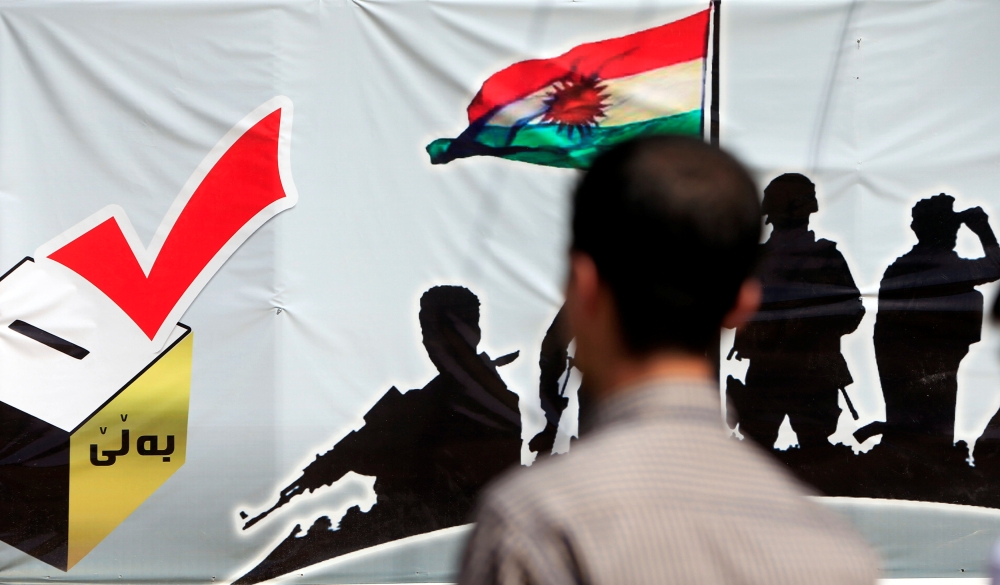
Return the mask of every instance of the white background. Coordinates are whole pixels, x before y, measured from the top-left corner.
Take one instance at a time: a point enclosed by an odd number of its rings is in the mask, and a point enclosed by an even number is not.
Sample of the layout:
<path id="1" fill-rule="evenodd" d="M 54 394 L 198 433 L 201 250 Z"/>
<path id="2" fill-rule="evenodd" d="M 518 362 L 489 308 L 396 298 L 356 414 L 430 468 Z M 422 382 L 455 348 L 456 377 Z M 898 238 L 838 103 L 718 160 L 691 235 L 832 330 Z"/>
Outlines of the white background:
<path id="1" fill-rule="evenodd" d="M 300 203 L 261 228 L 222 268 L 182 320 L 194 330 L 194 365 L 187 464 L 67 575 L 0 544 L 0 575 L 4 579 L 140 580 L 231 580 L 246 571 L 299 521 L 321 508 L 336 516 L 350 501 L 366 499 L 363 480 L 290 507 L 243 534 L 237 513 L 262 508 L 308 462 L 361 422 L 361 416 L 392 384 L 404 390 L 423 386 L 435 373 L 420 344 L 416 305 L 423 291 L 436 284 L 467 285 L 482 301 L 483 350 L 495 356 L 521 349 L 521 358 L 500 371 L 525 404 L 527 437 L 540 427 L 537 407 L 538 345 L 561 300 L 568 194 L 577 172 L 477 157 L 432 168 L 423 147 L 434 138 L 455 136 L 466 126 L 465 107 L 487 76 L 519 59 L 554 56 L 580 43 L 636 32 L 701 10 L 708 2 L 624 0 L 373 1 L 369 0 L 24 2 L 0 0 L 0 266 L 8 268 L 44 242 L 107 204 L 120 204 L 146 243 L 177 193 L 200 160 L 234 123 L 273 95 L 287 95 L 295 104 L 291 159 Z M 913 202 L 943 190 L 956 197 L 956 209 L 982 205 L 999 229 L 1000 79 L 1000 4 L 990 0 L 913 1 L 725 0 L 723 16 L 722 142 L 749 163 L 762 185 L 783 172 L 804 172 L 817 183 L 820 210 L 811 223 L 818 236 L 837 241 L 865 298 L 868 315 L 843 346 L 856 384 L 848 388 L 865 423 L 884 414 L 870 341 L 881 272 L 916 241 L 907 226 Z M 997 334 L 988 326 L 960 370 L 959 435 L 973 438 L 1000 403 Z M 906 515 L 883 549 L 892 575 L 946 576 L 957 569 L 955 556 L 895 554 L 936 539 L 934 522 L 905 527 Z M 413 565 L 434 555 L 387 551 L 390 562 L 370 563 L 353 580 L 447 580 L 448 552 L 436 569 L 414 570 Z M 958 530 L 980 535 L 968 556 L 973 565 L 998 525 L 961 516 Z M 982 253 L 965 237 L 966 255 Z"/>

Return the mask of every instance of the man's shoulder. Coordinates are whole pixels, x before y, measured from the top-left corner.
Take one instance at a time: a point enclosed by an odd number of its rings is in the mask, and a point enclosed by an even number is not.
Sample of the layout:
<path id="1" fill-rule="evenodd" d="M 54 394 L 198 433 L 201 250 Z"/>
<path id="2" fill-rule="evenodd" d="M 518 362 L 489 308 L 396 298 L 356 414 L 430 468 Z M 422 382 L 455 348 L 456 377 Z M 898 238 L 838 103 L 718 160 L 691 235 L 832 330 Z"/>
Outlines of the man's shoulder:
<path id="1" fill-rule="evenodd" d="M 484 493 L 479 516 L 494 532 L 500 527 L 519 543 L 556 543 L 573 548 L 573 558 L 586 558 L 591 571 L 614 576 L 624 565 L 669 568 L 682 580 L 705 576 L 706 567 L 724 564 L 758 576 L 747 582 L 800 583 L 803 576 L 827 575 L 822 583 L 858 583 L 874 577 L 877 560 L 843 520 L 805 496 L 811 493 L 762 451 L 745 442 L 725 438 L 720 428 L 713 431 L 706 425 L 659 425 L 652 429 L 630 424 L 608 429 L 575 444 L 569 455 L 555 456 L 506 474 Z"/>
<path id="2" fill-rule="evenodd" d="M 725 437 L 720 423 L 715 429 L 704 425 L 622 425 L 597 433 L 574 445 L 571 453 L 546 458 L 529 467 L 510 471 L 486 491 L 483 503 L 510 522 L 535 527 L 556 523 L 587 530 L 582 519 L 603 520 L 617 515 L 634 516 L 656 513 L 695 523 L 712 522 L 720 518 L 743 521 L 764 531 L 795 525 L 797 530 L 823 530 L 832 514 L 806 498 L 818 494 L 795 478 L 791 473 L 753 443 Z"/>
<path id="3" fill-rule="evenodd" d="M 691 424 L 627 424 L 605 429 L 574 444 L 570 453 L 537 460 L 531 467 L 512 470 L 503 476 L 487 490 L 485 500 L 505 513 L 532 518 L 578 514 L 583 510 L 641 507 L 677 508 L 682 514 L 689 515 L 711 510 L 716 502 L 752 506 L 762 498 L 774 498 L 778 501 L 811 493 L 757 448 L 724 436 L 720 418 L 719 425 Z M 705 502 L 705 506 L 690 506 L 692 500 Z"/>
<path id="4" fill-rule="evenodd" d="M 623 481 L 627 473 L 621 468 L 629 466 L 622 459 L 623 451 L 628 449 L 629 438 L 613 433 L 602 432 L 573 443 L 569 454 L 540 455 L 530 467 L 519 466 L 500 476 L 483 493 L 482 504 L 505 516 L 508 521 L 552 519 L 561 514 L 571 514 L 574 508 L 590 505 L 608 495 L 601 493 Z"/>
<path id="5" fill-rule="evenodd" d="M 592 454 L 591 443 L 578 441 L 573 444 L 571 453 L 547 455 L 539 455 L 530 467 L 519 466 L 509 470 L 490 485 L 485 491 L 483 499 L 499 506 L 510 507 L 516 501 L 519 507 L 536 506 L 542 505 L 542 500 L 556 498 L 571 485 L 576 489 L 583 487 L 580 480 L 587 481 L 594 475 L 594 470 L 600 466 L 600 450 Z"/>

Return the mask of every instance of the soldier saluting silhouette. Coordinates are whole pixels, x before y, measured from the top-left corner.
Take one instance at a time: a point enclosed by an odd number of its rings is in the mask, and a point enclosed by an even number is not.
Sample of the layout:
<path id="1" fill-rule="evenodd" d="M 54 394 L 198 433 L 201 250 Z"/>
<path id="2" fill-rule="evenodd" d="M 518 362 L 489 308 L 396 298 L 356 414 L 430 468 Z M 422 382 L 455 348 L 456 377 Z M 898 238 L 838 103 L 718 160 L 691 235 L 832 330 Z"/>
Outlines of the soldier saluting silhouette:
<path id="1" fill-rule="evenodd" d="M 953 211 L 954 198 L 943 193 L 917 202 L 913 208 L 911 227 L 919 242 L 886 269 L 880 285 L 878 311 L 874 334 L 874 344 L 881 385 L 886 405 L 886 422 L 873 424 L 856 432 L 859 441 L 879 432 L 883 433 L 882 448 L 916 450 L 915 455 L 929 455 L 942 449 L 949 450 L 953 444 L 957 390 L 957 371 L 971 344 L 980 341 L 983 312 L 983 295 L 973 287 L 1000 279 L 1000 247 L 983 210 L 977 207 L 958 212 Z M 978 236 L 985 253 L 983 259 L 962 259 L 955 251 L 958 230 L 963 223 Z"/>
<path id="2" fill-rule="evenodd" d="M 364 416 L 365 426 L 349 434 L 307 466 L 299 478 L 283 489 L 275 506 L 245 523 L 245 530 L 297 496 L 334 483 L 350 471 L 377 478 L 374 487 L 378 502 L 365 514 L 356 506 L 349 509 L 336 530 L 327 516 L 317 519 L 305 536 L 298 527 L 265 559 L 236 583 L 256 583 L 334 557 L 382 543 L 466 523 L 481 488 L 503 470 L 520 462 L 521 420 L 517 395 L 508 389 L 496 368 L 513 362 L 518 351 L 493 360 L 485 352 L 476 353 L 481 339 L 479 300 L 469 289 L 457 286 L 435 286 L 421 295 L 419 316 L 424 346 L 439 374 L 425 386 L 402 394 L 393 386 Z"/>
<path id="3" fill-rule="evenodd" d="M 739 415 L 740 431 L 771 450 L 777 439 L 780 425 L 787 413 L 804 454 L 833 449 L 828 437 L 836 431 L 839 415 L 838 396 L 853 380 L 841 352 L 840 337 L 857 329 L 865 311 L 847 263 L 833 241 L 817 238 L 809 228 L 809 216 L 818 210 L 814 184 L 802 174 L 784 174 L 773 180 L 764 191 L 762 211 L 773 230 L 767 242 L 762 245 L 762 260 L 758 275 L 763 288 L 763 301 L 757 315 L 737 330 L 734 345 L 729 357 L 750 360 L 745 385 L 730 377 L 726 388 Z"/>

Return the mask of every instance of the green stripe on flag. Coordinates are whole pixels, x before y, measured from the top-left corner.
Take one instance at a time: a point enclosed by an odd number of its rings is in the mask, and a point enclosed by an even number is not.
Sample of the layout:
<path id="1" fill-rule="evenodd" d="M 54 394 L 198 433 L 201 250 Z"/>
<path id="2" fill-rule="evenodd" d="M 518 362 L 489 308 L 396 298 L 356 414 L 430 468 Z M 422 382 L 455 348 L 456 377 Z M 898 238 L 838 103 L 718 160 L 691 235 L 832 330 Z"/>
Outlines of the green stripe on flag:
<path id="1" fill-rule="evenodd" d="M 478 155 L 487 155 L 547 166 L 584 169 L 588 167 L 596 156 L 614 145 L 639 136 L 663 134 L 697 136 L 701 134 L 702 111 L 700 110 L 619 126 L 589 128 L 585 134 L 554 124 L 533 124 L 522 127 L 511 137 L 511 128 L 504 126 L 486 126 L 472 139 L 464 138 L 435 140 L 426 147 L 433 164 L 443 164 L 455 159 Z"/>

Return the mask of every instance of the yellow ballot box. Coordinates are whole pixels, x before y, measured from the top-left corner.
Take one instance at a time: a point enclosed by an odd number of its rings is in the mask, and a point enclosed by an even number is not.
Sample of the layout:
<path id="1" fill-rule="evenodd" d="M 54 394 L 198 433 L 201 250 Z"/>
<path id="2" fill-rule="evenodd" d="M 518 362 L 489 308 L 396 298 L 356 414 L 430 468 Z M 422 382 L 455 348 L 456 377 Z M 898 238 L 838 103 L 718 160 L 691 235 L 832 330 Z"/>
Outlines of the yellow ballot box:
<path id="1" fill-rule="evenodd" d="M 187 331 L 116 396 L 76 430 L 69 438 L 68 535 L 67 569 L 80 560 L 184 464 L 186 444 L 193 336 Z"/>
<path id="2" fill-rule="evenodd" d="M 188 326 L 176 325 L 162 351 L 108 317 L 109 307 L 100 306 L 101 298 L 56 264 L 24 260 L 0 280 L 0 522 L 0 540 L 62 570 L 68 570 L 96 546 L 185 462 L 193 337 Z M 78 315 L 99 315 L 99 319 L 69 319 L 58 308 L 67 306 Z"/>

